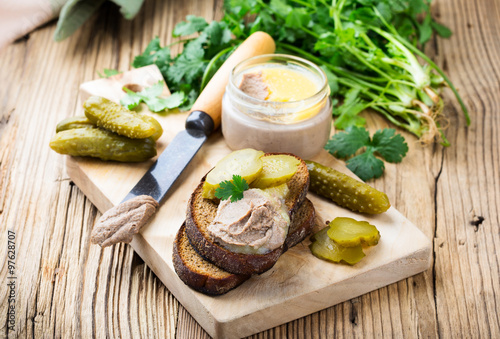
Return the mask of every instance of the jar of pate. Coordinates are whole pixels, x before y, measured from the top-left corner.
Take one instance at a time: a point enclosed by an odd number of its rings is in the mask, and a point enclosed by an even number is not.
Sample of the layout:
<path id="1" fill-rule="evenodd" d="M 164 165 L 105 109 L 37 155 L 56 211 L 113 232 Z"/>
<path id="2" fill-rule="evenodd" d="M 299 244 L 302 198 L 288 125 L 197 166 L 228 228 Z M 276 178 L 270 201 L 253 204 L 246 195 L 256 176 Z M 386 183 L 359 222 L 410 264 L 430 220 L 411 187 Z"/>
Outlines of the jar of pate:
<path id="1" fill-rule="evenodd" d="M 332 118 L 332 104 L 329 96 L 330 91 L 325 73 L 315 64 L 304 59 L 288 55 L 270 54 L 253 57 L 242 62 L 233 68 L 222 102 L 222 132 L 229 147 L 233 149 L 252 148 L 266 152 L 281 152 L 292 153 L 306 159 L 318 153 L 327 142 L 330 134 Z"/>

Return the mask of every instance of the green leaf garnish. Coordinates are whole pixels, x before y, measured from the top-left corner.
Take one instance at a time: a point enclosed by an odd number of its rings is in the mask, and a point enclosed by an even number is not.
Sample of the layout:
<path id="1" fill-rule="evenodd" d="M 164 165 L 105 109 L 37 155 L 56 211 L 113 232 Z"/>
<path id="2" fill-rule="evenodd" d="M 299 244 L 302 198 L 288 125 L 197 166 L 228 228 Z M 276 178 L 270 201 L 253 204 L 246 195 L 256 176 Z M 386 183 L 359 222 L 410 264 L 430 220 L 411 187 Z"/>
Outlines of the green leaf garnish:
<path id="1" fill-rule="evenodd" d="M 184 94 L 183 100 L 177 100 L 169 105 L 178 105 L 170 108 L 178 107 L 183 110 L 189 110 L 199 94 L 202 85 L 206 84 L 210 78 L 222 64 L 233 49 L 239 42 L 232 39 L 232 33 L 227 23 L 214 21 L 208 24 L 204 18 L 188 15 L 185 21 L 178 23 L 174 29 L 173 36 L 182 38 L 171 45 L 183 43 L 183 51 L 172 59 L 169 46 L 162 47 L 158 37 L 154 38 L 148 45 L 142 54 L 134 58 L 132 66 L 136 68 L 154 64 L 159 68 L 170 89 L 173 93 L 179 92 Z M 199 34 L 193 38 L 192 34 Z"/>
<path id="2" fill-rule="evenodd" d="M 361 149 L 366 148 L 363 152 L 347 160 L 346 164 L 349 169 L 364 181 L 382 176 L 385 167 L 383 161 L 377 158 L 374 154 L 378 155 L 386 161 L 392 163 L 400 163 L 408 151 L 408 146 L 402 136 L 395 133 L 395 129 L 387 129 L 379 130 L 370 138 L 368 131 L 361 127 L 350 127 L 344 132 L 339 132 L 332 137 L 325 146 L 325 149 L 338 158 L 346 158 L 352 156 Z"/>
<path id="3" fill-rule="evenodd" d="M 243 198 L 243 192 L 249 189 L 249 186 L 245 179 L 238 175 L 233 175 L 231 182 L 230 180 L 222 181 L 219 185 L 215 192 L 215 196 L 220 199 L 223 200 L 231 199 L 231 202 L 235 202 Z"/>
<path id="4" fill-rule="evenodd" d="M 132 109 L 138 106 L 141 102 L 145 102 L 149 109 L 153 112 L 157 112 L 178 107 L 183 104 L 186 100 L 185 94 L 182 92 L 176 92 L 165 98 L 159 97 L 163 91 L 164 81 L 159 81 L 158 83 L 139 92 L 134 92 L 125 87 L 123 88 L 128 94 L 120 100 L 121 105 L 127 107 L 128 109 Z"/>
<path id="5" fill-rule="evenodd" d="M 208 24 L 205 19 L 201 17 L 197 17 L 193 15 L 187 15 L 185 22 L 181 22 L 176 25 L 173 32 L 174 37 L 191 35 L 192 34 L 202 31 Z"/>
<path id="6" fill-rule="evenodd" d="M 106 78 L 119 74 L 123 73 L 119 71 L 114 69 L 110 69 L 104 68 L 102 75 L 99 71 L 97 72 L 99 77 L 102 78 Z"/>
<path id="7" fill-rule="evenodd" d="M 170 51 L 169 47 L 161 47 L 159 38 L 155 36 L 151 41 L 146 48 L 143 53 L 135 57 L 132 64 L 133 68 L 138 68 L 153 64 L 157 65 L 161 72 L 166 67 L 171 60 Z"/>

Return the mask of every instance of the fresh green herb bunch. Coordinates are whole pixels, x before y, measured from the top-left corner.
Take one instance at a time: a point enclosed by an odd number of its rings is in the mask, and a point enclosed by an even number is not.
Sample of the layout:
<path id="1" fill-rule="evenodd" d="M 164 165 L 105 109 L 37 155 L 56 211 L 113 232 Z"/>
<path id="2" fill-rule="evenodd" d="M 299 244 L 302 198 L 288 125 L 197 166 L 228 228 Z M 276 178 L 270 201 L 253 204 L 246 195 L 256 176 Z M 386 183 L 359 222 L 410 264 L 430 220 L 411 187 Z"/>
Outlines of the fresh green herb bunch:
<path id="1" fill-rule="evenodd" d="M 450 37 L 451 31 L 433 20 L 430 11 L 430 0 L 334 0 L 330 2 L 320 0 L 225 0 L 225 16 L 220 22 L 214 21 L 209 24 L 202 18 L 188 15 L 185 22 L 177 24 L 172 35 L 181 39 L 163 48 L 158 38 L 153 39 L 144 52 L 135 58 L 132 67 L 139 67 L 155 64 L 159 67 L 172 92 L 182 92 L 180 109 L 189 109 L 211 77 L 237 45 L 255 31 L 264 31 L 272 35 L 277 44 L 278 51 L 298 55 L 319 64 L 327 75 L 334 100 L 335 126 L 339 129 L 365 125 L 365 120 L 357 114 L 369 108 L 379 113 L 395 125 L 405 129 L 419 137 L 422 142 L 427 143 L 441 137 L 442 144 L 449 145 L 438 123 L 443 106 L 440 89 L 448 84 L 460 103 L 468 124 L 470 120 L 466 108 L 454 86 L 439 67 L 422 52 L 434 32 L 443 37 Z M 175 44 L 183 44 L 183 52 L 171 58 L 170 47 Z M 427 65 L 421 65 L 417 57 L 425 61 Z"/>
<path id="2" fill-rule="evenodd" d="M 451 31 L 433 20 L 430 13 L 430 3 L 424 0 L 333 0 L 329 2 L 322 0 L 226 0 L 224 20 L 237 38 L 242 39 L 256 31 L 262 30 L 271 34 L 277 43 L 278 50 L 298 55 L 321 65 L 327 74 L 334 97 L 343 97 L 342 103 L 336 105 L 333 113 L 336 117 L 335 126 L 341 130 L 349 126 L 364 126 L 366 121 L 357 114 L 368 108 L 375 110 L 394 124 L 415 134 L 424 142 L 430 142 L 441 133 L 442 144 L 448 144 L 440 129 L 438 119 L 443 106 L 439 90 L 447 83 L 454 92 L 462 107 L 468 123 L 469 119 L 467 110 L 455 88 L 440 68 L 421 51 L 434 32 L 444 37 L 450 37 Z M 421 65 L 416 56 L 420 57 L 429 65 Z"/>
<path id="3" fill-rule="evenodd" d="M 204 18 L 188 15 L 185 22 L 177 24 L 173 32 L 173 37 L 179 37 L 179 40 L 162 48 L 158 36 L 152 40 L 141 55 L 135 57 L 132 66 L 137 68 L 153 64 L 158 66 L 172 93 L 181 92 L 183 96 L 178 93 L 177 96 L 185 99 L 177 106 L 181 109 L 189 109 L 212 76 L 227 58 L 240 41 L 232 39 L 231 32 L 226 22 L 212 21 L 209 25 Z M 172 57 L 170 47 L 176 44 L 183 44 L 183 51 L 175 57 Z"/>

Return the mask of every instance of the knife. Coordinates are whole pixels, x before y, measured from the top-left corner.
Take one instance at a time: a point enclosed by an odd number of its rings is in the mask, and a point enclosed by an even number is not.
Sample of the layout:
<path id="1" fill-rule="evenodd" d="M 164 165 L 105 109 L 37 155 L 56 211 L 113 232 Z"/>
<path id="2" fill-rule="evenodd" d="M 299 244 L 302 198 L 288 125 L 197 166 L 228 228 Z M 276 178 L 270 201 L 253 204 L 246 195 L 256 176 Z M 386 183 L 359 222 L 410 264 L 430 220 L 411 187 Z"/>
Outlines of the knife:
<path id="1" fill-rule="evenodd" d="M 120 204 L 103 214 L 94 228 L 91 242 L 98 243 L 102 246 L 108 246 L 119 241 L 130 242 L 132 238 L 132 233 L 137 233 L 140 229 L 155 212 L 159 205 L 174 183 L 214 130 L 218 128 L 221 122 L 221 114 L 222 98 L 232 70 L 237 64 L 249 58 L 257 55 L 274 53 L 275 49 L 275 43 L 271 36 L 263 32 L 255 32 L 246 39 L 229 57 L 211 79 L 194 104 L 191 112 L 186 120 L 185 130 L 178 133 L 156 161 L 127 195 Z M 136 210 L 135 214 L 143 214 L 143 219 L 136 215 L 133 219 L 140 220 L 130 223 L 130 213 L 132 209 Z M 104 225 L 109 219 L 116 220 L 123 220 L 122 225 Z M 147 196 L 145 201 L 137 201 L 133 207 L 130 200 L 141 196 Z M 117 241 L 110 239 L 117 237 Z M 144 212 L 145 208 L 149 212 Z"/>

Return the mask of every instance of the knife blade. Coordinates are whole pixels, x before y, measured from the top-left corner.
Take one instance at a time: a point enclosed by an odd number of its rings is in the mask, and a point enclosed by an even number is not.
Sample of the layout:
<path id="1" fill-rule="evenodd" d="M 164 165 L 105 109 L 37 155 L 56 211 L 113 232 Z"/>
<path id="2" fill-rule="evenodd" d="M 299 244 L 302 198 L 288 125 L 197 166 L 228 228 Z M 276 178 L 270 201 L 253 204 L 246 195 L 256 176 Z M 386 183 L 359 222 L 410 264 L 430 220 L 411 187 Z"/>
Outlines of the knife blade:
<path id="1" fill-rule="evenodd" d="M 200 111 L 193 111 L 189 116 L 187 121 L 194 120 L 199 121 L 203 121 L 205 128 L 201 130 L 197 129 L 199 126 L 192 126 L 178 133 L 153 165 L 127 195 L 122 202 L 126 201 L 140 195 L 148 195 L 160 202 L 167 193 L 170 188 L 204 143 L 213 129 L 213 121 L 208 114 Z"/>
<path id="2" fill-rule="evenodd" d="M 199 150 L 210 135 L 221 123 L 221 101 L 232 70 L 237 64 L 246 59 L 257 55 L 274 53 L 275 47 L 274 40 L 265 32 L 255 32 L 244 41 L 230 56 L 212 78 L 193 105 L 193 110 L 189 115 L 186 121 L 186 129 L 178 133 L 152 166 L 132 189 L 123 200 L 122 203 L 132 198 L 142 195 L 148 195 L 161 202 L 176 180 Z"/>

